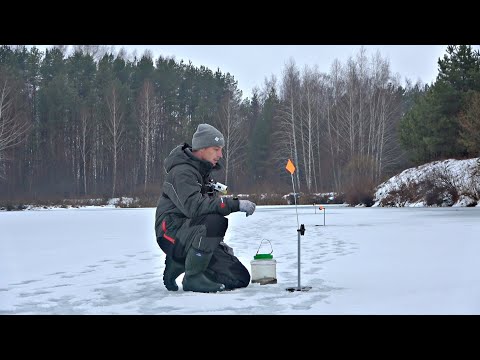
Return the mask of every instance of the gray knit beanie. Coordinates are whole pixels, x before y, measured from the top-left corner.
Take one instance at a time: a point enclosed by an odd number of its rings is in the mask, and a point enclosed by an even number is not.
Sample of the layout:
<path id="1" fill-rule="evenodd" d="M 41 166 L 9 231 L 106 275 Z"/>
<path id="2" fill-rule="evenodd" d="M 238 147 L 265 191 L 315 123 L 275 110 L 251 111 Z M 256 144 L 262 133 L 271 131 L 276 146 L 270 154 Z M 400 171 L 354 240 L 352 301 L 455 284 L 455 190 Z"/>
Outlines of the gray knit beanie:
<path id="1" fill-rule="evenodd" d="M 204 148 L 216 146 L 223 147 L 224 145 L 224 138 L 220 131 L 219 131 L 214 127 L 208 124 L 200 124 L 197 129 L 193 136 L 192 141 L 192 150 L 198 150 Z"/>

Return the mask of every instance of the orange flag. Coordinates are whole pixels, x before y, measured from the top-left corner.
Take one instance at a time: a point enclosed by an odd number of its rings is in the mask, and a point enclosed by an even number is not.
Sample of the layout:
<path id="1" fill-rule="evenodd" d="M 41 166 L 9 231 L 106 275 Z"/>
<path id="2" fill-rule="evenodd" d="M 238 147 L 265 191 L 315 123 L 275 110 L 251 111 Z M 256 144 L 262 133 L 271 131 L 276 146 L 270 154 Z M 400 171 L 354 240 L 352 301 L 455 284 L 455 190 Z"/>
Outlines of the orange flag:
<path id="1" fill-rule="evenodd" d="M 293 176 L 293 172 L 294 173 L 296 168 L 295 167 L 292 161 L 289 159 L 286 166 L 287 171 L 289 171 Z"/>

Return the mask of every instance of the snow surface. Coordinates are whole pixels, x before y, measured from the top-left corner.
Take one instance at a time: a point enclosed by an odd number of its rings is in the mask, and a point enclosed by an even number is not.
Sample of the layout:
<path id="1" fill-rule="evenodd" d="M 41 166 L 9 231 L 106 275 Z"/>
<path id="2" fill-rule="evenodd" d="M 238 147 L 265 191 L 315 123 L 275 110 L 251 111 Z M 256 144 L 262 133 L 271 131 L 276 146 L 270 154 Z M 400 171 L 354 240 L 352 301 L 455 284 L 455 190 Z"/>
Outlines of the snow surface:
<path id="1" fill-rule="evenodd" d="M 258 206 L 253 216 L 245 217 L 244 213 L 229 214 L 229 227 L 225 240 L 249 271 L 256 251 L 269 252 L 262 240 L 271 241 L 276 265 L 277 284 L 261 285 L 255 282 L 243 289 L 212 294 L 184 292 L 181 287 L 182 274 L 177 280 L 180 288 L 178 292 L 168 292 L 161 283 L 165 257 L 155 241 L 154 228 L 155 209 L 100 207 L 0 212 L 0 314 L 276 314 L 480 314 L 480 207 L 455 207 L 355 208 L 328 204 L 323 212 L 312 206 L 298 206 L 298 221 L 306 227 L 305 235 L 300 237 L 300 253 L 298 249 L 297 212 L 294 205 Z M 311 291 L 288 292 L 286 287 L 311 286 Z M 298 277 L 298 263 L 300 254 L 300 283 Z"/>

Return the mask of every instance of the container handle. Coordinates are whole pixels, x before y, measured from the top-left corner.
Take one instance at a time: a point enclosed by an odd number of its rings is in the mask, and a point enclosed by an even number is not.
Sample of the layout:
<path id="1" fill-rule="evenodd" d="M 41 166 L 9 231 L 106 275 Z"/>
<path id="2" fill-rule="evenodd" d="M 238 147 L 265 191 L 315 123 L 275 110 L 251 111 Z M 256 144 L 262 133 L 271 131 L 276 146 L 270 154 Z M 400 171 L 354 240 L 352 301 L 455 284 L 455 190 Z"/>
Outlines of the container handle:
<path id="1" fill-rule="evenodd" d="M 264 241 L 268 241 L 268 244 L 269 242 L 271 248 L 271 252 L 268 254 L 272 254 L 273 252 L 273 248 L 271 242 L 267 239 L 262 239 L 260 243 L 259 248 L 257 250 L 256 255 L 257 255 L 259 251 L 261 246 Z"/>

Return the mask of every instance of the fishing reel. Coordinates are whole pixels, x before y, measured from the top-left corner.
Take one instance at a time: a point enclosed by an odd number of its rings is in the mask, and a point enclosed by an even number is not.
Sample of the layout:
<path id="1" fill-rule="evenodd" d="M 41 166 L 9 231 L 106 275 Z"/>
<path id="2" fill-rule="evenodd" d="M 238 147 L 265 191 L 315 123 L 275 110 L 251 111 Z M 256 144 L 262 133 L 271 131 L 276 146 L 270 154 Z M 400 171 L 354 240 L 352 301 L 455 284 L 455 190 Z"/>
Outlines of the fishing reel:
<path id="1" fill-rule="evenodd" d="M 219 182 L 213 182 L 213 180 L 212 179 L 209 183 L 209 187 L 211 188 L 212 192 L 215 191 L 219 192 L 225 195 L 226 193 L 227 195 L 227 188 L 229 187 Z"/>

